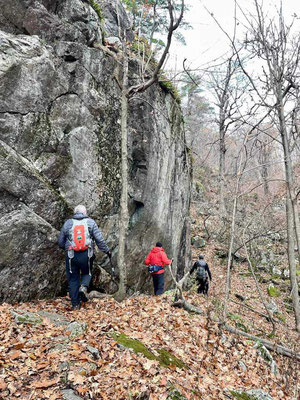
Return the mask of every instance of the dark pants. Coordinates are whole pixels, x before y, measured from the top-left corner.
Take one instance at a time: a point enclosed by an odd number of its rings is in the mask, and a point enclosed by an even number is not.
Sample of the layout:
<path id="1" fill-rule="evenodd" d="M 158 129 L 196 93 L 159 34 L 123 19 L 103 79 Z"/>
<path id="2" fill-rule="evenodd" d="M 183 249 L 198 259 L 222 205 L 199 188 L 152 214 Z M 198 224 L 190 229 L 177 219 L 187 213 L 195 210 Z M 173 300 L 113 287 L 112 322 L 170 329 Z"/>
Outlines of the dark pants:
<path id="1" fill-rule="evenodd" d="M 88 250 L 81 252 L 74 252 L 74 258 L 71 259 L 71 267 L 69 262 L 70 260 L 66 253 L 66 270 L 69 288 L 69 292 L 72 304 L 72 306 L 76 306 L 80 304 L 80 300 L 79 289 L 81 285 L 88 287 L 91 281 L 92 267 L 93 261 L 95 257 L 90 258 L 90 260 L 88 263 Z"/>
<path id="2" fill-rule="evenodd" d="M 164 290 L 164 273 L 160 273 L 162 274 L 152 274 L 154 290 L 154 294 L 156 295 L 160 295 L 163 294 Z"/>
<path id="3" fill-rule="evenodd" d="M 199 286 L 198 285 L 197 293 L 202 293 L 206 295 L 208 295 L 208 291 L 209 285 L 208 279 L 203 280 L 201 279 L 197 279 L 197 282 Z"/>

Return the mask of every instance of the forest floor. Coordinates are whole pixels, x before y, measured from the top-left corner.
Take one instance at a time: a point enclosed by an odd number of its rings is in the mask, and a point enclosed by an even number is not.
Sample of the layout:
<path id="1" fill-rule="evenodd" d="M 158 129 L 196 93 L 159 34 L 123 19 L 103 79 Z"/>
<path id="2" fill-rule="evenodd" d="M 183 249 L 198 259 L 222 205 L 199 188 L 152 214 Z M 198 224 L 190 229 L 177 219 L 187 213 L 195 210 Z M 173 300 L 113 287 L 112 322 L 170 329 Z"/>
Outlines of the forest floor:
<path id="1" fill-rule="evenodd" d="M 277 369 L 277 373 L 259 352 L 255 342 L 244 337 L 220 331 L 213 317 L 221 315 L 226 279 L 226 265 L 214 255 L 218 244 L 212 241 L 202 249 L 210 266 L 213 278 L 208 297 L 196 294 L 196 286 L 192 285 L 186 296 L 187 300 L 204 311 L 204 315 L 191 314 L 181 309 L 172 307 L 174 293 L 170 291 L 159 297 L 144 295 L 134 296 L 119 304 L 112 298 L 90 300 L 80 311 L 71 311 L 69 297 L 46 301 L 37 301 L 13 305 L 5 304 L 0 305 L 0 399 L 43 400 L 115 399 L 150 400 L 201 399 L 205 400 L 254 399 L 234 393 L 239 390 L 262 389 L 276 400 L 299 400 L 299 361 L 272 353 Z M 283 293 L 273 299 L 278 308 L 275 335 L 270 335 L 273 326 L 259 313 L 266 314 L 255 288 L 255 284 L 245 264 L 233 267 L 232 276 L 228 323 L 237 328 L 293 349 L 299 352 L 299 337 L 294 329 L 294 316 L 285 306 Z M 267 298 L 267 283 L 260 282 L 261 289 Z M 200 249 L 193 249 L 193 260 L 197 259 Z M 253 308 L 255 312 L 245 306 Z"/>

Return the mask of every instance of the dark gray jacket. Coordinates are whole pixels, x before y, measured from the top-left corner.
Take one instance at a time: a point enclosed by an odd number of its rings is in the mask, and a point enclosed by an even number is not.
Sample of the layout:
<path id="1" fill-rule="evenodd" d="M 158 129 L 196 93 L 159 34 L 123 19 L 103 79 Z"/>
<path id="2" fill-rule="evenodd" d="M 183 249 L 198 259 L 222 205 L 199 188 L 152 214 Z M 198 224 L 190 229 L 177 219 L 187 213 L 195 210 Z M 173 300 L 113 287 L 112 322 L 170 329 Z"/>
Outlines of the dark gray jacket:
<path id="1" fill-rule="evenodd" d="M 82 213 L 78 213 L 73 216 L 73 219 L 82 220 L 80 219 L 88 218 L 88 228 L 91 239 L 95 241 L 98 247 L 101 251 L 105 253 L 109 252 L 109 249 L 95 221 Z M 71 229 L 73 225 L 72 219 L 68 219 L 64 224 L 59 235 L 58 239 L 58 243 L 59 247 L 63 249 L 68 250 L 71 243 Z"/>

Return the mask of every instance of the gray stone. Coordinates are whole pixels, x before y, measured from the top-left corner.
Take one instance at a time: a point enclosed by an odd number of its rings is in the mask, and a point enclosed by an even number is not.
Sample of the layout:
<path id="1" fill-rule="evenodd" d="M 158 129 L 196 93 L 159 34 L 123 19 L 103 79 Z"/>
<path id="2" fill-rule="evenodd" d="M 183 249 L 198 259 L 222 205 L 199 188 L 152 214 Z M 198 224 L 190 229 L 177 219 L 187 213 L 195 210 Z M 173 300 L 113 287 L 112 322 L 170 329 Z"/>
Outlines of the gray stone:
<path id="1" fill-rule="evenodd" d="M 81 323 L 76 321 L 72 321 L 66 328 L 67 329 L 65 330 L 70 332 L 70 338 L 73 339 L 77 337 L 82 335 L 86 330 L 87 328 L 87 324 L 84 322 Z"/>
<path id="2" fill-rule="evenodd" d="M 238 363 L 240 368 L 241 368 L 243 372 L 246 372 L 247 370 L 247 368 L 244 362 L 243 361 L 239 361 L 239 363 Z"/>
<path id="3" fill-rule="evenodd" d="M 62 315 L 57 314 L 55 313 L 51 313 L 44 311 L 40 311 L 36 313 L 43 318 L 45 318 L 49 320 L 50 322 L 56 326 L 67 326 L 70 322 L 67 318 Z"/>
<path id="4" fill-rule="evenodd" d="M 274 275 L 281 276 L 282 273 L 280 269 L 276 266 L 272 266 L 271 269 L 271 273 Z"/>
<path id="5" fill-rule="evenodd" d="M 285 279 L 289 279 L 290 275 L 290 273 L 289 269 L 284 269 L 282 274 L 284 278 Z"/>
<path id="6" fill-rule="evenodd" d="M 79 0 L 46 1 L 45 0 L 1 2 L 1 11 L 4 21 L 0 33 L 0 208 L 5 211 L 0 219 L 0 301 L 14 302 L 42 298 L 50 298 L 67 293 L 63 251 L 57 248 L 57 237 L 63 223 L 72 213 L 72 209 L 79 203 L 86 203 L 90 216 L 97 221 L 109 246 L 113 249 L 113 265 L 116 266 L 118 248 L 120 181 L 120 89 L 115 80 L 116 62 L 104 52 L 93 47 L 93 43 L 103 41 L 100 18 L 89 3 Z M 126 243 L 127 277 L 129 290 L 150 292 L 152 285 L 146 270 L 141 271 L 140 267 L 146 254 L 158 239 L 163 243 L 168 255 L 173 257 L 179 275 L 190 265 L 189 216 L 191 170 L 180 108 L 170 93 L 164 91 L 156 83 L 141 96 L 130 101 L 128 128 L 129 172 L 129 198 L 130 227 Z M 95 289 L 112 293 L 116 290 L 118 270 L 112 279 L 112 268 L 106 256 L 99 255 L 96 265 L 107 273 L 93 276 Z M 104 18 L 104 30 L 109 38 L 118 36 L 115 5 L 107 0 L 102 7 Z M 138 60 L 130 59 L 130 80 L 134 81 L 138 73 Z M 120 3 L 120 16 L 122 30 L 131 25 Z M 166 286 L 172 282 L 169 272 L 166 272 Z M 128 32 L 128 39 L 133 40 L 133 32 Z"/>
<path id="7" fill-rule="evenodd" d="M 267 393 L 264 391 L 260 389 L 252 389 L 245 392 L 245 393 L 253 397 L 253 400 L 273 400 L 271 396 Z"/>
<path id="8" fill-rule="evenodd" d="M 11 311 L 11 313 L 15 318 L 16 323 L 21 324 L 25 323 L 26 324 L 31 324 L 35 325 L 43 323 L 42 322 L 42 318 L 38 315 L 34 313 L 29 312 L 25 310 L 18 309 L 14 311 Z"/>
<path id="9" fill-rule="evenodd" d="M 87 350 L 91 353 L 95 360 L 99 359 L 100 355 L 99 351 L 98 349 L 91 346 L 87 346 Z"/>
<path id="10" fill-rule="evenodd" d="M 67 390 L 62 390 L 62 392 L 64 400 L 82 400 L 82 397 L 80 397 L 77 395 L 75 393 L 72 389 L 65 389 Z"/>
<path id="11" fill-rule="evenodd" d="M 260 389 L 241 390 L 241 389 L 234 390 L 230 390 L 226 389 L 226 393 L 227 397 L 234 399 L 248 398 L 246 399 L 249 400 L 273 400 L 273 399 L 269 394 L 264 391 Z"/>
<path id="12" fill-rule="evenodd" d="M 117 47 L 121 47 L 122 45 L 122 44 L 119 38 L 118 37 L 110 36 L 111 37 L 106 37 L 106 42 L 110 45 L 116 46 Z"/>
<path id="13" fill-rule="evenodd" d="M 258 354 L 269 364 L 271 371 L 271 373 L 277 376 L 279 375 L 277 365 L 272 356 L 269 350 L 263 345 L 259 342 L 258 342 L 253 346 L 258 349 L 257 350 Z"/>
<path id="14" fill-rule="evenodd" d="M 266 304 L 267 309 L 273 314 L 278 312 L 278 307 L 276 303 L 272 300 Z"/>
<path id="15" fill-rule="evenodd" d="M 201 248 L 205 247 L 206 243 L 204 239 L 203 239 L 198 236 L 194 236 L 196 237 L 192 238 L 192 243 L 193 247 L 197 248 Z"/>

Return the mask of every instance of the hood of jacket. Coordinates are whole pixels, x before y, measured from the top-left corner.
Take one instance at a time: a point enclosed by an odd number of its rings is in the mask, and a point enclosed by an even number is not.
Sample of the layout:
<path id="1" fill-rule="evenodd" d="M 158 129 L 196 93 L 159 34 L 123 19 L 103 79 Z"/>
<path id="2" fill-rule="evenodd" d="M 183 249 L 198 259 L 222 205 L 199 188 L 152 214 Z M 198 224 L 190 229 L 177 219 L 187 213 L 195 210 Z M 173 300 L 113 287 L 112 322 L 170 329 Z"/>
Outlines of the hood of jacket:
<path id="1" fill-rule="evenodd" d="M 82 213 L 77 213 L 75 214 L 74 214 L 72 218 L 78 220 L 85 219 L 83 218 L 88 218 L 88 216 Z"/>
<path id="2" fill-rule="evenodd" d="M 161 247 L 155 247 L 153 248 L 152 248 L 151 252 L 153 253 L 157 253 L 161 251 L 163 251 L 165 250 Z"/>

